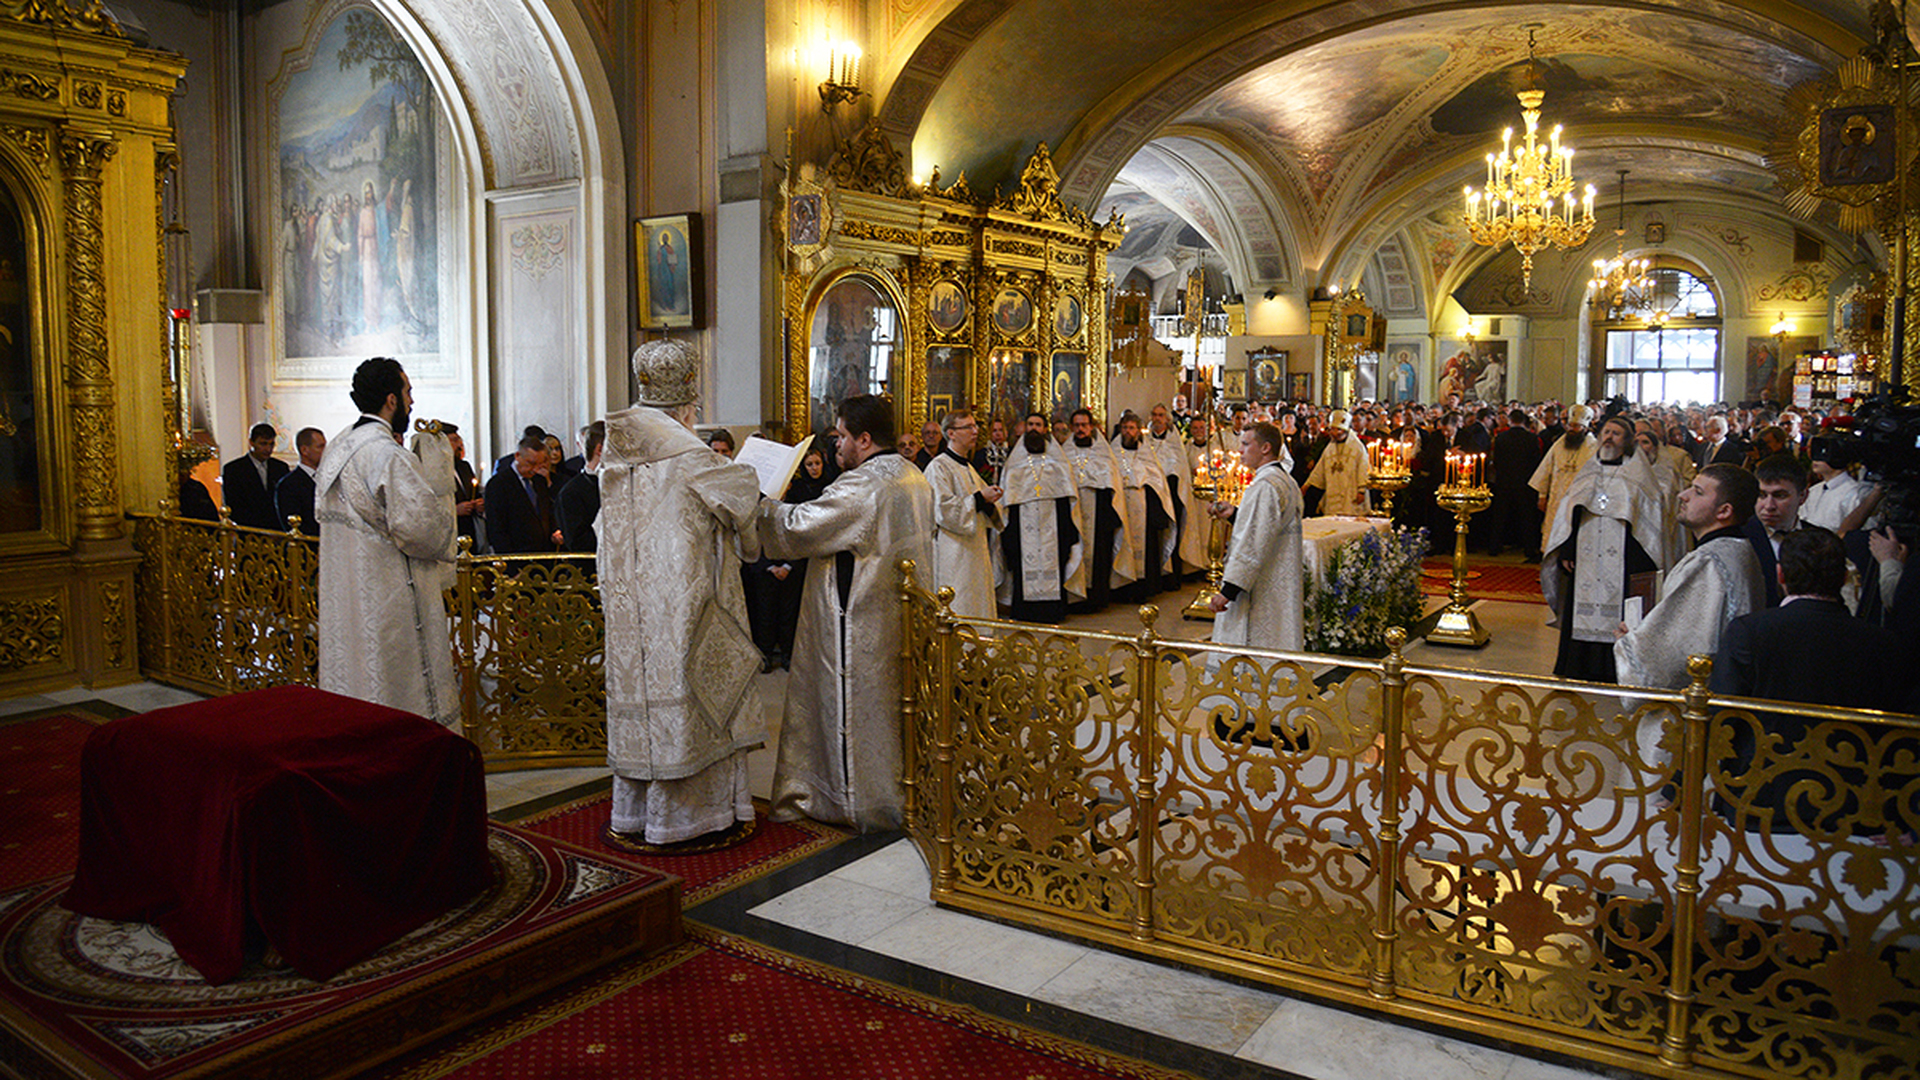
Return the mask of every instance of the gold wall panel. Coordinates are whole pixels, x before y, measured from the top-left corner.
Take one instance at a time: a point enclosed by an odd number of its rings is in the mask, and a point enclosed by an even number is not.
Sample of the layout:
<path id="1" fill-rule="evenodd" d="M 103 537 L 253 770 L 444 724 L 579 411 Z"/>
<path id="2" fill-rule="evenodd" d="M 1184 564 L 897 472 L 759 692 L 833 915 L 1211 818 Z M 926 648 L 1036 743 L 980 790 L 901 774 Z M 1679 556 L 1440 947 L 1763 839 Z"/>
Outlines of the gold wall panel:
<path id="1" fill-rule="evenodd" d="M 33 674 L 50 667 L 71 668 L 69 633 L 69 619 L 64 591 L 53 591 L 37 595 L 0 597 L 0 675 Z"/>

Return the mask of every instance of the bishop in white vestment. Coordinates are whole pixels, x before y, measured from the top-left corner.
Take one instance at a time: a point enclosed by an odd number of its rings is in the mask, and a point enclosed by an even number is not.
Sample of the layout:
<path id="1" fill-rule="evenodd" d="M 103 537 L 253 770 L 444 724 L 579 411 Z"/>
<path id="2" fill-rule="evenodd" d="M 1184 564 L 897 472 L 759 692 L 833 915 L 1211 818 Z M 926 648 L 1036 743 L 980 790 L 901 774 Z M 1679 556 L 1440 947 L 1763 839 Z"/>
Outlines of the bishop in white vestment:
<path id="1" fill-rule="evenodd" d="M 1241 462 L 1255 471 L 1232 515 L 1233 526 L 1220 592 L 1210 600 L 1216 614 L 1212 637 L 1215 643 L 1294 651 L 1304 647 L 1302 500 L 1300 490 L 1278 457 L 1285 441 L 1275 426 L 1262 422 L 1241 432 Z"/>
<path id="2" fill-rule="evenodd" d="M 412 402 L 410 383 L 397 361 L 377 357 L 362 364 L 354 375 L 352 398 L 363 414 L 353 426 L 330 439 L 316 473 L 316 516 L 327 530 L 319 554 L 319 688 L 417 714 L 459 730 L 459 706 L 443 592 L 451 582 L 455 555 L 454 454 L 444 434 L 417 434 L 411 453 L 396 443 L 395 433 L 405 428 Z"/>
<path id="3" fill-rule="evenodd" d="M 1333 410 L 1328 419 L 1328 442 L 1303 486 L 1319 486 L 1325 491 L 1318 508 L 1321 516 L 1363 516 L 1369 513 L 1367 484 L 1371 475 L 1367 450 L 1348 428 L 1349 414 L 1342 410 Z"/>
<path id="4" fill-rule="evenodd" d="M 758 476 L 708 447 L 693 431 L 700 357 L 682 341 L 664 340 L 643 344 L 632 356 L 641 396 L 637 406 L 609 415 L 600 469 L 598 569 L 606 628 L 605 661 L 608 763 L 614 775 L 609 843 L 616 848 L 665 845 L 709 838 L 715 843 L 743 840 L 755 818 L 747 774 L 749 752 L 763 744 L 760 700 L 752 685 L 762 657 L 751 636 L 739 566 L 759 557 L 754 517 L 760 497 Z"/>
<path id="5" fill-rule="evenodd" d="M 970 461 L 978 436 L 977 421 L 969 410 L 954 410 L 943 421 L 944 448 L 929 462 L 924 472 L 933 493 L 934 555 L 930 585 L 934 590 L 947 586 L 955 590 L 950 610 L 961 619 L 992 619 L 996 614 L 990 532 L 1005 525 L 1001 504 L 1002 488 L 985 483 Z"/>
<path id="6" fill-rule="evenodd" d="M 802 816 L 870 831 L 900 827 L 904 801 L 901 786 L 899 561 L 911 558 L 920 568 L 932 565 L 933 492 L 921 471 L 895 453 L 891 402 L 871 395 L 847 399 L 836 427 L 838 460 L 843 470 L 818 499 L 799 505 L 763 501 L 757 526 L 766 555 L 780 559 L 809 558 L 774 779 L 773 817 L 781 821 Z"/>

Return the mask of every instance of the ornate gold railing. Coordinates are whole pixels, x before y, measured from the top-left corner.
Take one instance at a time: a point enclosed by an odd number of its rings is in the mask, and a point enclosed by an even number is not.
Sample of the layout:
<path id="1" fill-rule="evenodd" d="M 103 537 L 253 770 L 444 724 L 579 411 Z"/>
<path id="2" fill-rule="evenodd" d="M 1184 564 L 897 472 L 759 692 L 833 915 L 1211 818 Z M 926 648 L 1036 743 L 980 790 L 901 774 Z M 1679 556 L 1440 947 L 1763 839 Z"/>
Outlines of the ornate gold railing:
<path id="1" fill-rule="evenodd" d="M 1695 658 L 1684 695 L 1408 666 L 1399 630 L 1384 662 L 1234 649 L 1156 638 L 1146 613 L 1138 637 L 962 621 L 912 582 L 910 564 L 902 590 L 908 829 L 928 860 L 938 903 L 1266 982 L 1360 1007 L 1658 1074 L 1817 1077 L 1914 1076 L 1920 1048 L 1920 722 L 1877 714 L 1709 697 L 1707 658 Z M 1730 761 L 1736 734 L 1755 735 L 1767 718 L 1809 729 L 1792 747 L 1761 734 L 1750 766 Z M 1783 812 L 1762 785 L 1792 788 Z"/>
<path id="2" fill-rule="evenodd" d="M 460 676 L 464 732 L 482 748 L 489 771 L 605 764 L 603 625 L 592 559 L 584 556 L 474 556 L 462 550 L 454 587 L 447 595 L 454 660 Z M 296 532 L 277 532 L 173 516 L 130 514 L 142 561 L 136 583 L 142 674 L 151 679 L 214 695 L 288 683 L 316 684 L 318 542 Z"/>

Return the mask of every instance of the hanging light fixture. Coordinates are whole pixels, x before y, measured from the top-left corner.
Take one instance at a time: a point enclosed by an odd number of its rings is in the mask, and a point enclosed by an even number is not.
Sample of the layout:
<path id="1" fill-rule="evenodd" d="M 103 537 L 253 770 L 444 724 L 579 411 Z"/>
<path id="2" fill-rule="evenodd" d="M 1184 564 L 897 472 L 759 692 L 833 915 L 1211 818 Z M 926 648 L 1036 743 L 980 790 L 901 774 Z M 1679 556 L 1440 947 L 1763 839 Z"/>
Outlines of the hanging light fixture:
<path id="1" fill-rule="evenodd" d="M 1572 147 L 1561 145 L 1562 126 L 1554 125 L 1545 144 L 1539 141 L 1540 108 L 1546 92 L 1538 88 L 1533 54 L 1535 27 L 1529 27 L 1528 88 L 1517 93 L 1526 127 L 1521 146 L 1513 146 L 1513 128 L 1503 130 L 1501 152 L 1487 155 L 1487 180 L 1485 192 L 1466 187 L 1464 219 L 1474 242 L 1496 248 L 1509 241 L 1523 256 L 1523 283 L 1530 289 L 1533 253 L 1549 245 L 1567 249 L 1584 245 L 1595 225 L 1592 210 L 1595 188 L 1587 185 L 1583 205 L 1577 207 L 1571 170 Z"/>
<path id="2" fill-rule="evenodd" d="M 1624 254 L 1624 186 L 1629 170 L 1622 168 L 1617 171 L 1620 178 L 1619 214 L 1615 230 L 1617 254 L 1613 259 L 1594 259 L 1594 276 L 1589 283 L 1593 305 L 1605 313 L 1605 318 L 1616 319 L 1633 312 L 1644 311 L 1650 306 L 1654 281 L 1651 274 L 1652 262 L 1649 258 L 1625 259 Z"/>

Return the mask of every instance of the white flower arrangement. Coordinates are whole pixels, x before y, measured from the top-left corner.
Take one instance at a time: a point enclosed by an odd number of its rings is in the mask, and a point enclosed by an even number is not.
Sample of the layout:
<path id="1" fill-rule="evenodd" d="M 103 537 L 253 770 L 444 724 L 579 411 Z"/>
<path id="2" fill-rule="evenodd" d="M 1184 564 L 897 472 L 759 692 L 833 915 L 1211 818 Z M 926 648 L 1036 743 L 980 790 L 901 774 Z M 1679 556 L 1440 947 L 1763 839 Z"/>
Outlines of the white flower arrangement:
<path id="1" fill-rule="evenodd" d="M 1309 651 L 1342 655 L 1377 656 L 1386 653 L 1386 631 L 1393 626 L 1409 627 L 1421 613 L 1420 568 L 1429 547 L 1428 530 L 1402 528 L 1386 534 L 1371 531 L 1334 551 L 1323 575 L 1306 583 L 1306 646 Z"/>

